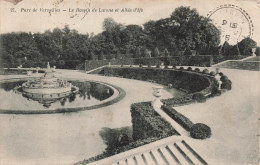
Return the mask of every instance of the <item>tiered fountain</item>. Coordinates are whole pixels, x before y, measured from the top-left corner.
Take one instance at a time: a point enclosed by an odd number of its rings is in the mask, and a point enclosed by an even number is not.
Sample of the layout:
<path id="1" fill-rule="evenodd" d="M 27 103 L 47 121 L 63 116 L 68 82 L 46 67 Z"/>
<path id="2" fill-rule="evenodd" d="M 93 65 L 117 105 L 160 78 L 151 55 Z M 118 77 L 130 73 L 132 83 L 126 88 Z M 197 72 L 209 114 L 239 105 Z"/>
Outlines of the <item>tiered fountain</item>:
<path id="1" fill-rule="evenodd" d="M 48 61 L 47 69 L 45 69 L 45 73 L 44 76 L 39 79 L 28 80 L 28 81 L 22 84 L 22 86 L 17 88 L 18 91 L 21 91 L 24 96 L 29 98 L 30 99 L 35 100 L 43 104 L 48 105 L 53 102 L 57 100 L 65 97 L 70 95 L 70 94 L 78 92 L 78 87 L 74 86 L 70 83 L 61 79 L 56 78 L 54 75 L 54 69 L 51 68 Z"/>

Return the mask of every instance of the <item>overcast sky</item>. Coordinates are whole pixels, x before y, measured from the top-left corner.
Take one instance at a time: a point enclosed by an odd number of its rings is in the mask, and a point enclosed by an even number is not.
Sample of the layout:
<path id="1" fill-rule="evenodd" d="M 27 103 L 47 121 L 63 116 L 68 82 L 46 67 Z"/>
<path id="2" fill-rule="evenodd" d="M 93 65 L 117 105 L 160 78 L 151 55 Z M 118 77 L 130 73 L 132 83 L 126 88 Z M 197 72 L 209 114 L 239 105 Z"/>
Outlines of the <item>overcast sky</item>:
<path id="1" fill-rule="evenodd" d="M 141 25 L 150 20 L 157 20 L 161 18 L 169 17 L 176 7 L 183 6 L 189 6 L 192 8 L 196 8 L 201 15 L 205 16 L 217 7 L 224 4 L 234 4 L 244 9 L 249 15 L 253 23 L 254 29 L 253 39 L 260 44 L 260 23 L 259 19 L 260 15 L 260 6 L 259 1 L 255 0 L 249 1 L 225 1 L 217 0 L 213 1 L 195 0 L 184 1 L 178 0 L 141 0 L 137 1 L 125 0 L 101 0 L 56 0 L 23 0 L 16 4 L 8 2 L 7 1 L 16 1 L 14 0 L 9 0 L 5 1 L 1 0 L 0 2 L 1 6 L 1 12 L 0 33 L 15 32 L 21 31 L 30 32 L 43 32 L 49 29 L 51 30 L 56 27 L 63 28 L 65 24 L 68 24 L 71 29 L 75 29 L 82 33 L 89 33 L 93 32 L 96 34 L 102 32 L 102 23 L 105 17 L 112 17 L 117 22 L 124 23 L 125 25 L 132 24 L 136 24 Z M 140 8 L 144 11 L 139 12 L 120 12 L 123 8 L 129 8 L 133 10 L 136 8 Z M 90 9 L 90 12 L 86 14 L 83 12 L 76 12 L 76 8 L 85 9 Z M 51 9 L 55 8 L 60 10 L 60 12 L 53 12 L 49 13 L 44 9 Z M 113 12 L 98 12 L 103 9 L 113 9 Z M 69 12 L 70 9 L 74 9 L 74 12 Z M 34 7 L 38 12 L 33 12 Z M 17 12 L 11 12 L 12 8 Z M 93 12 L 94 7 L 98 11 Z M 119 9 L 119 12 L 115 12 L 115 9 Z M 218 18 L 221 19 L 226 18 L 223 14 L 223 18 Z M 31 9 L 30 12 L 25 9 Z"/>

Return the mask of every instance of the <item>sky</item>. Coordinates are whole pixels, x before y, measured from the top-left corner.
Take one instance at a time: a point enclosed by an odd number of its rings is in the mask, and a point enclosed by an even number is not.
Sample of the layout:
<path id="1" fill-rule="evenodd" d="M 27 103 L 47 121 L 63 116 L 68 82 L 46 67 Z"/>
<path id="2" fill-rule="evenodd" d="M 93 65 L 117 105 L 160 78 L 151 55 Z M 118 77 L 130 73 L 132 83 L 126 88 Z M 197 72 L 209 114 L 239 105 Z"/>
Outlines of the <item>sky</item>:
<path id="1" fill-rule="evenodd" d="M 102 32 L 102 23 L 105 17 L 112 17 L 115 21 L 126 25 L 133 24 L 141 25 L 150 20 L 156 20 L 170 16 L 174 9 L 180 6 L 189 6 L 192 8 L 196 8 L 200 15 L 207 16 L 207 14 L 213 11 L 222 5 L 235 5 L 246 12 L 252 22 L 250 26 L 254 29 L 252 37 L 260 46 L 260 23 L 259 19 L 260 15 L 260 0 L 250 0 L 246 1 L 232 0 L 210 0 L 206 1 L 202 0 L 137 0 L 73 0 L 0 0 L 0 33 L 17 32 L 30 32 L 34 33 L 39 32 L 43 32 L 47 30 L 51 30 L 56 27 L 62 28 L 67 24 L 71 29 L 75 29 L 84 34 L 93 32 L 95 34 Z M 248 33 L 248 25 L 242 21 L 245 20 L 240 18 L 239 11 L 233 16 L 228 15 L 230 11 L 223 10 L 222 12 L 218 12 L 212 16 L 218 24 L 223 23 L 223 20 L 228 19 L 226 24 L 239 22 L 238 25 L 244 23 L 244 24 L 238 27 L 236 32 L 231 28 L 228 30 L 223 30 L 223 34 L 228 33 L 231 37 L 230 41 L 235 42 Z M 122 12 L 122 9 L 127 9 L 128 12 Z M 53 10 L 50 13 L 49 10 Z"/>

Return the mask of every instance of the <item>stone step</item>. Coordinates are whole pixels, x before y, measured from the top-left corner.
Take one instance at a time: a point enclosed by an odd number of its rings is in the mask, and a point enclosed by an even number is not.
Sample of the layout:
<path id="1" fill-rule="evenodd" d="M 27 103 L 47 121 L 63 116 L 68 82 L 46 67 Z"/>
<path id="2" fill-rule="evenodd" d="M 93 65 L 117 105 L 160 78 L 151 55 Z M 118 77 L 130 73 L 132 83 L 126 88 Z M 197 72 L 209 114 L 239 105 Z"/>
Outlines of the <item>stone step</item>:
<path id="1" fill-rule="evenodd" d="M 194 162 L 187 156 L 189 155 L 186 155 L 182 149 L 181 149 L 179 145 L 181 143 L 176 144 L 178 143 L 174 143 L 174 145 L 180 154 L 187 160 L 189 164 L 194 165 Z"/>
<path id="2" fill-rule="evenodd" d="M 135 157 L 138 165 L 144 165 L 146 163 L 142 160 L 144 159 L 140 156 L 142 155 L 136 155 Z"/>
<path id="3" fill-rule="evenodd" d="M 185 164 L 183 165 L 188 164 L 190 163 L 184 158 L 184 157 L 177 149 L 174 145 L 175 144 L 169 144 L 168 146 L 171 151 L 176 157 L 179 161 L 180 163 L 181 164 Z"/>
<path id="4" fill-rule="evenodd" d="M 156 165 L 156 164 L 152 158 L 150 154 L 150 152 L 147 152 L 143 153 L 143 154 L 148 164 L 149 165 Z"/>
<path id="5" fill-rule="evenodd" d="M 179 164 L 179 162 L 177 162 L 171 154 L 166 148 L 166 146 L 163 146 L 159 148 L 162 153 L 165 157 L 169 163 L 170 164 Z"/>
<path id="6" fill-rule="evenodd" d="M 141 156 L 143 160 L 145 165 L 148 165 L 147 159 L 145 157 L 143 153 Z"/>
<path id="7" fill-rule="evenodd" d="M 128 160 L 127 161 L 128 165 L 137 165 L 134 159 L 134 157 L 130 157 L 126 159 Z"/>
<path id="8" fill-rule="evenodd" d="M 126 160 L 121 160 L 117 163 L 120 165 L 127 165 L 127 164 Z"/>
<path id="9" fill-rule="evenodd" d="M 158 149 L 154 149 L 150 152 L 152 152 L 154 156 L 158 163 L 158 164 L 162 165 L 160 164 L 164 164 L 164 165 L 168 163 L 163 159 L 163 158 L 159 152 Z"/>
<path id="10" fill-rule="evenodd" d="M 184 153 L 189 159 L 190 157 L 190 159 L 194 164 L 199 165 L 201 164 L 200 160 L 191 152 L 190 153 L 190 149 L 189 151 L 188 148 L 182 143 L 177 143 L 179 147 Z"/>
<path id="11" fill-rule="evenodd" d="M 201 163 L 201 164 L 205 165 L 209 165 L 208 164 L 197 152 L 193 150 L 189 144 L 187 144 L 183 139 L 182 141 L 183 145 L 198 159 Z"/>
<path id="12" fill-rule="evenodd" d="M 154 163 L 157 165 L 159 165 L 159 163 L 155 157 L 155 156 L 151 150 L 149 153 L 150 154 L 152 158 Z"/>
<path id="13" fill-rule="evenodd" d="M 132 155 L 121 160 L 115 161 L 110 165 L 172 165 L 170 164 L 184 165 L 188 164 L 193 165 L 208 165 L 208 163 L 196 152 L 192 149 L 192 147 L 183 140 L 178 140 L 173 143 L 165 144 L 162 145 L 158 147 L 156 147 L 151 150 L 147 150 L 143 152 Z"/>

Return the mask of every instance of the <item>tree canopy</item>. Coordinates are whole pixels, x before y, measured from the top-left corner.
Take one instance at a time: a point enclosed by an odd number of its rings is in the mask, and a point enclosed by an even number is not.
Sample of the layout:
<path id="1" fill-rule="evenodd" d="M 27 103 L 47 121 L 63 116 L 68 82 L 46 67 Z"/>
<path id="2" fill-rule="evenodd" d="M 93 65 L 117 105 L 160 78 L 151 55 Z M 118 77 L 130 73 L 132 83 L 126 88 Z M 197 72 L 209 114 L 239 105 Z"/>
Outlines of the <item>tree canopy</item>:
<path id="1" fill-rule="evenodd" d="M 201 54 L 215 54 L 219 48 L 220 40 L 220 32 L 212 23 L 210 19 L 199 15 L 196 9 L 190 9 L 190 7 L 181 7 L 175 9 L 169 17 L 160 19 L 156 21 L 151 20 L 143 24 L 143 26 L 131 24 L 127 25 L 117 22 L 112 18 L 105 18 L 103 22 L 103 32 L 95 35 L 93 33 L 89 34 L 81 34 L 67 26 L 62 29 L 56 28 L 51 31 L 48 30 L 43 33 L 13 33 L 1 34 L 0 39 L 1 43 L 1 59 L 5 63 L 17 63 L 21 64 L 28 60 L 38 62 L 45 61 L 60 62 L 62 65 L 64 61 L 71 60 L 89 60 L 114 58 L 145 57 L 150 57 L 152 52 L 152 57 L 189 54 L 191 50 L 195 50 Z M 248 55 L 250 52 L 250 48 L 255 47 L 257 43 L 248 38 L 240 42 L 232 50 L 237 54 Z M 231 47 L 227 42 L 222 48 L 222 54 L 229 54 Z"/>

